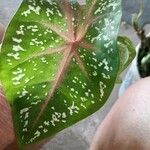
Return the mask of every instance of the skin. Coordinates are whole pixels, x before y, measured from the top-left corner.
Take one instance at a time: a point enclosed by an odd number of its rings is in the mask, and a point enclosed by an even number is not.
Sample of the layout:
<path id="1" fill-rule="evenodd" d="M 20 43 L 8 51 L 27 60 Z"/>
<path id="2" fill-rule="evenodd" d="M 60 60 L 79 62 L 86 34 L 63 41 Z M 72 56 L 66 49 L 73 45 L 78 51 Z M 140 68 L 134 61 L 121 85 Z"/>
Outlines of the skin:
<path id="1" fill-rule="evenodd" d="M 4 28 L 2 24 L 0 22 L 0 43 L 1 43 L 4 32 Z"/>
<path id="2" fill-rule="evenodd" d="M 12 121 L 10 107 L 4 99 L 1 93 L 0 98 L 0 137 L 4 137 L 2 138 L 0 138 L 0 149 L 4 149 L 6 146 L 7 145 L 11 144 L 11 143 L 14 139 L 14 135 Z"/>
<path id="3" fill-rule="evenodd" d="M 150 135 L 150 77 L 149 77 L 139 81 L 130 87 L 124 94 L 124 95 L 119 98 L 114 105 L 98 129 L 91 145 L 90 150 L 150 150 L 150 141 L 149 143 Z"/>

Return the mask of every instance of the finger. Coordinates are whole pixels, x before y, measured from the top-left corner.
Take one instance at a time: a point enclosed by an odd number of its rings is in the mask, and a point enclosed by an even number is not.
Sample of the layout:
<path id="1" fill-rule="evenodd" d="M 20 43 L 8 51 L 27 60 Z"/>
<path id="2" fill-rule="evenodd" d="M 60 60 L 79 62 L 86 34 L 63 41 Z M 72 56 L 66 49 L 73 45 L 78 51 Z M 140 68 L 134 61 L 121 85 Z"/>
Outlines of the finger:
<path id="1" fill-rule="evenodd" d="M 14 134 L 12 121 L 11 114 L 11 110 L 9 105 L 6 101 L 3 94 L 2 95 L 2 91 L 0 87 L 0 94 L 1 92 L 0 97 L 0 137 L 3 137 L 1 138 L 0 139 L 0 149 L 3 149 L 8 145 L 14 140 Z"/>
<path id="2" fill-rule="evenodd" d="M 0 22 L 0 42 L 1 44 L 4 33 L 4 27 Z"/>
<path id="3" fill-rule="evenodd" d="M 126 91 L 116 102 L 102 123 L 98 129 L 94 139 L 92 143 L 91 148 L 90 150 L 149 150 L 150 148 L 150 141 L 149 143 L 150 135 L 150 127 L 149 129 L 150 121 L 150 108 L 149 110 L 150 102 L 150 93 L 149 95 L 150 87 L 150 77 L 143 79 L 134 84 L 126 90 Z"/>

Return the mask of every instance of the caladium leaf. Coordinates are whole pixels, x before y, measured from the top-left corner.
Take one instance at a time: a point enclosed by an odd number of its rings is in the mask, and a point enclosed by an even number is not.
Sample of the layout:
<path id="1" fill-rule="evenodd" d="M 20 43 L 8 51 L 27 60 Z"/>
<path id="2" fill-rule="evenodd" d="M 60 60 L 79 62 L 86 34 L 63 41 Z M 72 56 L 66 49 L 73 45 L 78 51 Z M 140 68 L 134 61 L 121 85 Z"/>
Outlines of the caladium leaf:
<path id="1" fill-rule="evenodd" d="M 4 92 L 12 107 L 12 111 L 15 129 L 18 142 L 21 146 L 34 143 L 38 141 L 53 135 L 90 115 L 102 107 L 113 89 L 118 72 L 119 66 L 119 56 L 117 44 L 117 38 L 121 15 L 121 0 L 87 0 L 84 5 L 80 5 L 76 0 L 72 1 L 60 0 L 23 0 L 21 6 L 8 26 L 2 46 L 2 49 L 0 61 L 0 77 L 3 87 Z"/>

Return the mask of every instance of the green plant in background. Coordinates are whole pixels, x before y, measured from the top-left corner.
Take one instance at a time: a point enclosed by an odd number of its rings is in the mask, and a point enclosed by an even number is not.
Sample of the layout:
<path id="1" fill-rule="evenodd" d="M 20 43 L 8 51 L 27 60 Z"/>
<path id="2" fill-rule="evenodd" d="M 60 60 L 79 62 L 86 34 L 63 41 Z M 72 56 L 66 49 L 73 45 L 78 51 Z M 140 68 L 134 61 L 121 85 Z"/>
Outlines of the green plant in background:
<path id="1" fill-rule="evenodd" d="M 12 114 L 18 143 L 22 148 L 26 145 L 34 143 L 53 135 L 64 129 L 85 118 L 101 108 L 108 98 L 114 86 L 116 81 L 120 74 L 128 65 L 132 60 L 135 54 L 134 48 L 130 40 L 125 37 L 118 37 L 118 33 L 121 17 L 121 0 L 87 0 L 84 5 L 80 5 L 76 0 L 72 1 L 62 0 L 23 0 L 22 4 L 13 18 L 8 27 L 2 45 L 0 59 L 0 78 L 5 95 L 12 108 Z"/>
<path id="2" fill-rule="evenodd" d="M 138 65 L 138 69 L 141 76 L 141 77 L 145 77 L 150 76 L 150 36 L 146 36 L 145 31 L 143 28 L 144 27 L 141 27 L 139 22 L 144 10 L 144 6 L 142 5 L 141 4 L 141 8 L 139 13 L 137 14 L 133 14 L 132 19 L 132 24 L 141 42 L 138 54 L 138 61 L 137 59 Z"/>

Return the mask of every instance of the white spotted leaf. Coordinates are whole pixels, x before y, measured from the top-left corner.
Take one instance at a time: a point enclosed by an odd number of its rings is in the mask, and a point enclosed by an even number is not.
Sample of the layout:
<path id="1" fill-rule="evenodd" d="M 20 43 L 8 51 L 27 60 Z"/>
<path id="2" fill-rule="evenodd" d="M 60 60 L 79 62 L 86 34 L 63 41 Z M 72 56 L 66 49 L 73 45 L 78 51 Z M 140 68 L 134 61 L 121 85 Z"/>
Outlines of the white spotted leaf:
<path id="1" fill-rule="evenodd" d="M 23 0 L 23 2 L 8 26 L 2 46 L 0 58 L 0 78 L 3 88 L 5 94 L 12 107 L 12 112 L 15 130 L 18 143 L 22 146 L 34 143 L 53 135 L 83 119 L 95 112 L 103 106 L 110 94 L 114 86 L 120 65 L 119 58 L 119 54 L 117 44 L 117 39 L 121 16 L 121 0 L 87 0 L 84 5 L 80 5 L 76 0 L 72 1 L 59 0 Z"/>

